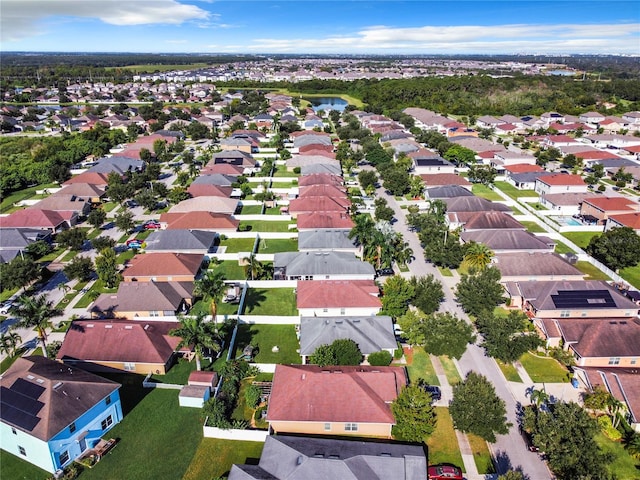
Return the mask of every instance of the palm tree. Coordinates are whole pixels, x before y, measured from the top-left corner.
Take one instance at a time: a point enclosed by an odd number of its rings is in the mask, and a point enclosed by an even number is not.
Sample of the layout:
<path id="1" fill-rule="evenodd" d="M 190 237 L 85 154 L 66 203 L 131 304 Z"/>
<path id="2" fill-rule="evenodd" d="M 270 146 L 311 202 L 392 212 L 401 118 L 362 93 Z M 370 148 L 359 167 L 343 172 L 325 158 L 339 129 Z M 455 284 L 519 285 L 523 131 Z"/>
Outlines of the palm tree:
<path id="1" fill-rule="evenodd" d="M 47 328 L 51 328 L 51 319 L 59 313 L 53 307 L 53 303 L 47 300 L 47 298 L 44 294 L 34 297 L 28 296 L 23 294 L 18 298 L 15 311 L 16 317 L 20 319 L 17 325 L 21 327 L 30 328 L 35 328 L 38 333 L 38 338 L 42 345 L 43 355 L 47 357 L 46 348 Z"/>
<path id="2" fill-rule="evenodd" d="M 61 291 L 62 291 L 65 296 L 71 289 L 71 287 L 65 282 L 60 282 L 57 284 L 57 288 Z"/>
<path id="3" fill-rule="evenodd" d="M 623 438 L 624 447 L 627 451 L 629 455 L 636 459 L 640 459 L 640 433 L 634 432 L 630 432 Z"/>
<path id="4" fill-rule="evenodd" d="M 243 258 L 245 274 L 253 280 L 261 278 L 265 270 L 264 264 L 257 259 L 255 254 L 252 254 L 248 257 Z"/>
<path id="5" fill-rule="evenodd" d="M 485 269 L 490 264 L 494 254 L 487 245 L 481 243 L 471 242 L 466 249 L 464 260 L 468 263 L 469 267 L 481 270 Z"/>
<path id="6" fill-rule="evenodd" d="M 195 353 L 197 371 L 201 371 L 201 360 L 203 356 L 205 348 L 218 353 L 221 349 L 221 339 L 214 324 L 205 321 L 205 315 L 200 312 L 196 316 L 190 317 L 179 317 L 180 326 L 170 331 L 169 334 L 182 339 L 176 348 L 191 347 Z"/>
<path id="7" fill-rule="evenodd" d="M 617 399 L 612 395 L 610 395 L 607 402 L 607 411 L 611 418 L 613 427 L 616 428 L 619 422 L 619 417 L 620 417 L 619 413 L 626 405 Z"/>
<path id="8" fill-rule="evenodd" d="M 538 408 L 549 400 L 549 396 L 544 389 L 539 390 L 532 388 L 529 392 L 530 399 Z"/>
<path id="9" fill-rule="evenodd" d="M 225 290 L 224 275 L 220 272 L 207 271 L 202 277 L 194 282 L 194 294 L 197 296 L 202 296 L 204 302 L 209 301 L 210 303 L 210 310 L 214 324 L 217 328 L 217 307 L 223 296 Z"/>
<path id="10" fill-rule="evenodd" d="M 0 352 L 3 352 L 12 357 L 15 355 L 17 346 L 22 340 L 21 336 L 16 332 L 7 332 L 2 334 L 0 338 Z"/>

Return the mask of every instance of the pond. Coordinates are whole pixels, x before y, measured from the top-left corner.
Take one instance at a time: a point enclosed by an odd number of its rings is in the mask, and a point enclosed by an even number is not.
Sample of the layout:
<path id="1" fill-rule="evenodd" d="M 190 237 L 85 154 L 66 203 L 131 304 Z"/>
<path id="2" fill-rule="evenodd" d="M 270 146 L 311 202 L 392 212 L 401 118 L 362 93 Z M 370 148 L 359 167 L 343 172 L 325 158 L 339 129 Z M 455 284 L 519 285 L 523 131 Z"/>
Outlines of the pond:
<path id="1" fill-rule="evenodd" d="M 331 110 L 336 110 L 341 112 L 345 109 L 348 104 L 349 103 L 340 97 L 327 96 L 325 97 L 316 97 L 306 98 L 312 105 L 313 110 L 316 112 L 320 110 L 327 112 Z"/>

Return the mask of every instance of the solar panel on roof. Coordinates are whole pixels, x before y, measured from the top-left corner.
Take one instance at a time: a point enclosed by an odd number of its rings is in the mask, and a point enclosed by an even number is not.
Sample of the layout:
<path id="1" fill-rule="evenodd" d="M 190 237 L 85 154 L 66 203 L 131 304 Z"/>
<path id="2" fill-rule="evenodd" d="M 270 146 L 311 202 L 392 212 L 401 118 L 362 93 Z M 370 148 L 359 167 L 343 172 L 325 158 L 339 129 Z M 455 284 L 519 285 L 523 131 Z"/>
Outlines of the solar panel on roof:
<path id="1" fill-rule="evenodd" d="M 24 429 L 31 432 L 41 420 L 37 417 L 26 413 L 14 407 L 2 403 L 1 414 L 2 420 L 8 423 Z"/>
<path id="2" fill-rule="evenodd" d="M 11 406 L 32 415 L 37 415 L 39 411 L 44 407 L 44 403 L 34 399 L 32 399 L 18 392 L 1 386 L 0 391 L 0 402 L 4 405 Z"/>
<path id="3" fill-rule="evenodd" d="M 17 378 L 11 387 L 11 390 L 15 391 L 35 400 L 39 398 L 41 394 L 45 391 L 45 388 L 41 386 L 27 381 L 21 378 Z"/>
<path id="4" fill-rule="evenodd" d="M 569 309 L 574 308 L 616 308 L 615 300 L 611 297 L 611 292 L 607 290 L 559 290 L 557 294 L 551 296 L 553 302 L 556 308 L 565 308 Z"/>

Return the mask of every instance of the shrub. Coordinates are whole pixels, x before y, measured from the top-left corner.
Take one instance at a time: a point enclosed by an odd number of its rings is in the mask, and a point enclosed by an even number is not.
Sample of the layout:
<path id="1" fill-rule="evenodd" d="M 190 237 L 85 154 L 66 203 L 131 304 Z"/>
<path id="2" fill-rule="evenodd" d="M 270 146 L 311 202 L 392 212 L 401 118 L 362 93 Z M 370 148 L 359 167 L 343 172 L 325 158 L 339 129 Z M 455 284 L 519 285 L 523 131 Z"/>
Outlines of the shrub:
<path id="1" fill-rule="evenodd" d="M 261 393 L 261 389 L 254 385 L 249 385 L 245 390 L 245 399 L 246 403 L 249 408 L 256 408 L 260 401 Z"/>
<path id="2" fill-rule="evenodd" d="M 294 167 L 293 172 L 293 173 L 298 174 L 302 173 L 301 172 L 301 167 Z"/>
<path id="3" fill-rule="evenodd" d="M 383 351 L 375 352 L 368 356 L 368 361 L 370 365 L 375 366 L 387 366 L 391 363 L 392 359 L 392 355 L 387 351 Z"/>
<path id="4" fill-rule="evenodd" d="M 398 347 L 394 352 L 394 356 L 393 354 L 394 359 L 398 360 L 402 358 L 404 354 L 403 348 L 402 347 L 398 341 Z"/>
<path id="5" fill-rule="evenodd" d="M 600 428 L 604 434 L 606 436 L 613 441 L 617 441 L 621 439 L 622 435 L 620 431 L 613 427 L 612 422 L 610 417 L 606 415 L 601 415 L 603 416 L 598 417 L 597 421 Z"/>

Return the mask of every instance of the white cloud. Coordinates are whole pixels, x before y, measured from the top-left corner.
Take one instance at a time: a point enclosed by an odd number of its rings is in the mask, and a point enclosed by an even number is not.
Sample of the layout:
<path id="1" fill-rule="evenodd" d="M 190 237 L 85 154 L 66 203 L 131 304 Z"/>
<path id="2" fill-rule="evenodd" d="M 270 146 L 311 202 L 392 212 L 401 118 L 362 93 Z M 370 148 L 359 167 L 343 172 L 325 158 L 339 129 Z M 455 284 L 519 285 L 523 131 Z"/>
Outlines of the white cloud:
<path id="1" fill-rule="evenodd" d="M 40 34 L 42 29 L 41 22 L 52 17 L 77 17 L 91 19 L 98 19 L 105 23 L 120 26 L 127 26 L 153 24 L 172 24 L 177 25 L 192 20 L 207 20 L 210 16 L 209 12 L 194 5 L 182 4 L 175 0 L 135 0 L 129 1 L 113 0 L 3 0 L 1 17 L 2 41 L 15 41 Z"/>
<path id="2" fill-rule="evenodd" d="M 587 25 L 577 24 L 535 25 L 516 24 L 487 26 L 429 26 L 406 28 L 398 28 L 383 26 L 372 26 L 364 28 L 350 36 L 330 36 L 323 38 L 274 39 L 255 39 L 248 48 L 258 52 L 298 52 L 323 53 L 392 51 L 402 53 L 510 53 L 527 52 L 556 53 L 623 53 L 638 54 L 640 24 L 636 23 Z"/>

